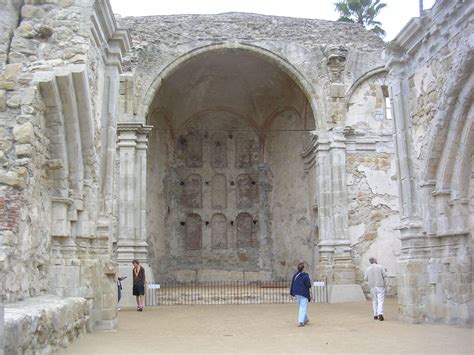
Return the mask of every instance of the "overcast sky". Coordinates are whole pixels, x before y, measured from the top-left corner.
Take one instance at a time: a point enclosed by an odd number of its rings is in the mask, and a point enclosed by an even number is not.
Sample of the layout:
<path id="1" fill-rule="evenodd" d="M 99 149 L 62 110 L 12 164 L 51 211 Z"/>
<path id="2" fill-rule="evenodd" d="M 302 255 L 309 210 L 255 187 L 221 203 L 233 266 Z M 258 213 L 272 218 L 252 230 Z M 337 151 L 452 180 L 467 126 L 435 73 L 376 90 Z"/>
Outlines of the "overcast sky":
<path id="1" fill-rule="evenodd" d="M 135 16 L 181 14 L 211 14 L 227 12 L 246 12 L 280 16 L 314 18 L 330 20 L 337 20 L 338 16 L 334 9 L 334 0 L 165 0 L 110 0 L 114 12 L 123 16 Z M 410 19 L 419 15 L 419 0 L 383 0 L 388 6 L 382 10 L 378 19 L 382 24 L 387 33 L 385 40 L 392 40 L 396 35 Z M 436 0 L 424 0 L 424 9 L 431 8 Z"/>

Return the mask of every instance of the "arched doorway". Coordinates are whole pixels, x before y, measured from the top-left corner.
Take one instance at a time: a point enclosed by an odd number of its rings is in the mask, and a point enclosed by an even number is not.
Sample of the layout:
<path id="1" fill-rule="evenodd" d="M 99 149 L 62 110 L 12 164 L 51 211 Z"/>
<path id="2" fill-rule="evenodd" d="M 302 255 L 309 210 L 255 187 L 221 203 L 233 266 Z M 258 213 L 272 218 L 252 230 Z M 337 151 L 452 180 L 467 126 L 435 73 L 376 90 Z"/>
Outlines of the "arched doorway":
<path id="1" fill-rule="evenodd" d="M 240 48 L 219 48 L 200 53 L 183 61 L 163 77 L 148 110 L 147 124 L 154 127 L 149 139 L 147 183 L 147 224 L 150 264 L 158 280 L 253 280 L 289 277 L 297 261 L 304 260 L 313 263 L 316 225 L 313 213 L 314 198 L 309 187 L 313 172 L 305 172 L 301 155 L 315 121 L 310 103 L 299 85 L 275 62 L 259 53 Z"/>

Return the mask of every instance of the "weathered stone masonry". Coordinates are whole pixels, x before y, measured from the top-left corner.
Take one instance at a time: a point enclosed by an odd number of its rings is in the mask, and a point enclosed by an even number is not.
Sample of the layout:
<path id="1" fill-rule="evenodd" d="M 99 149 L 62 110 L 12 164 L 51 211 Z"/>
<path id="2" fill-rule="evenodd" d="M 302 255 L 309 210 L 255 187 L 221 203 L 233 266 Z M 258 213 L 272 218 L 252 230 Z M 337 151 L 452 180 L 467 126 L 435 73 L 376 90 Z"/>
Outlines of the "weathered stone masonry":
<path id="1" fill-rule="evenodd" d="M 472 191 L 474 180 L 472 160 L 474 152 L 473 77 L 473 33 L 472 16 L 474 7 L 471 1 L 440 1 L 421 18 L 411 20 L 396 38 L 387 52 L 391 95 L 394 120 L 400 197 L 401 245 L 399 284 L 399 298 L 402 318 L 413 322 L 430 321 L 442 321 L 450 323 L 468 323 L 473 321 L 472 254 L 473 198 Z"/>
<path id="2" fill-rule="evenodd" d="M 383 44 L 376 36 L 356 26 L 315 20 L 280 18 L 243 14 L 159 16 L 120 19 L 121 26 L 131 28 L 132 49 L 125 59 L 127 69 L 134 74 L 123 74 L 122 121 L 153 126 L 149 140 L 147 173 L 147 235 L 136 239 L 137 248 L 146 240 L 148 252 L 147 262 L 156 279 L 198 280 L 235 279 L 240 280 L 288 278 L 297 262 L 304 259 L 320 277 L 328 277 L 332 285 L 348 285 L 338 291 L 335 286 L 333 301 L 338 301 L 337 293 L 360 297 L 360 284 L 369 253 L 376 255 L 390 267 L 392 292 L 396 294 L 396 258 L 399 252 L 396 185 L 392 181 L 395 177 L 394 149 L 391 138 L 393 121 L 387 115 L 387 81 L 381 55 Z"/>
<path id="3" fill-rule="evenodd" d="M 10 353 L 52 351 L 66 344 L 87 329 L 113 329 L 116 324 L 116 262 L 111 254 L 117 213 L 112 203 L 116 142 L 116 114 L 121 57 L 128 48 L 129 38 L 125 31 L 118 30 L 109 3 L 105 1 L 30 1 L 2 1 L 0 63 L 0 152 L 1 158 L 0 185 L 0 220 L 1 238 L 0 261 L 0 295 L 5 307 L 5 352 Z"/>
<path id="4" fill-rule="evenodd" d="M 371 255 L 388 269 L 388 293 L 399 297 L 401 317 L 412 322 L 437 321 L 460 324 L 473 322 L 472 258 L 474 210 L 472 1 L 438 0 L 433 8 L 409 23 L 388 47 L 376 36 L 355 24 L 243 14 L 160 16 L 118 19 L 120 30 L 107 0 L 0 0 L 0 293 L 4 314 L 0 328 L 6 353 L 53 352 L 87 330 L 112 329 L 117 325 L 115 277 L 130 274 L 130 260 L 140 258 L 146 268 L 148 281 L 267 280 L 288 279 L 298 261 L 308 262 L 312 276 L 328 278 L 331 302 L 364 300 L 363 272 Z M 130 293 L 125 291 L 124 304 L 133 303 Z M 131 276 L 123 286 L 129 291 Z"/>

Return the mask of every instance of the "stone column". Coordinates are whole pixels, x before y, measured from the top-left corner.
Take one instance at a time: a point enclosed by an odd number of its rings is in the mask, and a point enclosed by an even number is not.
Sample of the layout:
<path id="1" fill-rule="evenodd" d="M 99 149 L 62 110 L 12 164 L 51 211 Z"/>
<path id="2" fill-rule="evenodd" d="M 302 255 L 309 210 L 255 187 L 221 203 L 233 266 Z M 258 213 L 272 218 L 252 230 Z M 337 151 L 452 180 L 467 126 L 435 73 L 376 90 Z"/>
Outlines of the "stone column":
<path id="1" fill-rule="evenodd" d="M 421 301 L 416 297 L 425 297 L 426 291 L 424 287 L 426 275 L 425 271 L 428 260 L 426 256 L 426 237 L 421 234 L 421 220 L 418 207 L 418 199 L 422 196 L 429 195 L 433 182 L 424 183 L 421 189 L 421 195 L 417 194 L 416 178 L 414 170 L 415 161 L 410 127 L 409 106 L 409 90 L 407 70 L 407 63 L 402 59 L 403 53 L 394 50 L 388 64 L 389 70 L 389 88 L 394 126 L 394 138 L 397 161 L 397 172 L 400 201 L 400 214 L 401 224 L 399 228 L 401 233 L 401 255 L 399 260 L 398 293 L 401 318 L 418 323 L 423 318 L 419 308 Z"/>
<path id="2" fill-rule="evenodd" d="M 345 138 L 342 130 L 316 132 L 317 138 L 315 149 L 318 215 L 320 241 L 318 245 L 319 249 L 319 263 L 317 270 L 319 278 L 327 278 L 330 289 L 329 301 L 333 303 L 366 300 L 360 285 L 355 285 L 355 267 L 352 261 L 350 241 L 347 235 L 348 215 L 347 208 L 348 204 L 347 197 L 345 146 Z"/>
<path id="3" fill-rule="evenodd" d="M 134 300 L 131 295 L 132 281 L 131 268 L 133 259 L 138 259 L 145 268 L 147 282 L 153 281 L 153 276 L 148 263 L 148 245 L 146 241 L 146 157 L 148 145 L 148 135 L 151 130 L 151 126 L 146 126 L 140 123 L 118 123 L 119 183 L 118 192 L 119 200 L 118 204 L 119 220 L 119 238 L 117 246 L 117 260 L 119 264 L 119 276 L 128 276 L 123 283 L 124 290 L 122 304 L 127 305 L 134 305 Z"/>

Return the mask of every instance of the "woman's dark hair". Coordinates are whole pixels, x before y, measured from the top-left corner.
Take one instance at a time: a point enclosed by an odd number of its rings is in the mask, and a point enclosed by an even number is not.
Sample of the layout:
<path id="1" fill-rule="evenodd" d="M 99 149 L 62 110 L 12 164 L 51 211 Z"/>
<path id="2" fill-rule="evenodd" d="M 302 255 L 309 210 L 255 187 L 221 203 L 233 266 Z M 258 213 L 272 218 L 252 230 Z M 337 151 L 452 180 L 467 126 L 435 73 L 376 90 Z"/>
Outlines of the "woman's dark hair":
<path id="1" fill-rule="evenodd" d="M 132 259 L 132 264 L 138 264 L 139 265 L 140 264 L 138 259 L 134 259 L 133 261 Z"/>
<path id="2" fill-rule="evenodd" d="M 298 264 L 297 268 L 299 272 L 302 272 L 305 266 L 303 262 L 302 262 Z"/>

